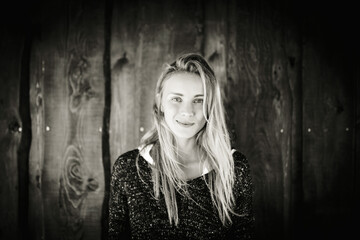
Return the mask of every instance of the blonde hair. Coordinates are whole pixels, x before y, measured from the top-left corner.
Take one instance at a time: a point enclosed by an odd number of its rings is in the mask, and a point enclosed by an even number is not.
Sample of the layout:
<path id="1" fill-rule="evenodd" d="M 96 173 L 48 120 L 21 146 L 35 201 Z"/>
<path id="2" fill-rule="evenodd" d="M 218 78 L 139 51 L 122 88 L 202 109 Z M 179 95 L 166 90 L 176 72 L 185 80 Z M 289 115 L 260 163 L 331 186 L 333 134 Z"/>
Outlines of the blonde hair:
<path id="1" fill-rule="evenodd" d="M 230 140 L 225 120 L 225 114 L 219 84 L 212 69 L 203 57 L 198 54 L 190 53 L 178 57 L 176 61 L 171 64 L 166 66 L 157 83 L 156 90 L 156 99 L 153 108 L 154 126 L 150 131 L 145 134 L 141 140 L 141 146 L 144 148 L 149 145 L 153 145 L 151 154 L 155 164 L 152 170 L 152 175 L 154 194 L 155 198 L 159 198 L 161 192 L 164 196 L 169 219 L 170 223 L 178 224 L 178 212 L 176 200 L 176 192 L 187 195 L 187 184 L 178 158 L 179 154 L 177 148 L 176 139 L 164 120 L 164 116 L 160 109 L 160 104 L 165 81 L 173 74 L 181 72 L 186 72 L 198 75 L 202 80 L 204 89 L 203 113 L 206 120 L 206 125 L 196 134 L 196 141 L 198 149 L 201 154 L 201 161 L 207 161 L 214 171 L 209 172 L 207 181 L 213 203 L 219 214 L 219 218 L 224 226 L 231 221 L 230 213 L 233 213 L 234 198 L 232 189 L 234 184 L 234 165 L 231 150 Z"/>

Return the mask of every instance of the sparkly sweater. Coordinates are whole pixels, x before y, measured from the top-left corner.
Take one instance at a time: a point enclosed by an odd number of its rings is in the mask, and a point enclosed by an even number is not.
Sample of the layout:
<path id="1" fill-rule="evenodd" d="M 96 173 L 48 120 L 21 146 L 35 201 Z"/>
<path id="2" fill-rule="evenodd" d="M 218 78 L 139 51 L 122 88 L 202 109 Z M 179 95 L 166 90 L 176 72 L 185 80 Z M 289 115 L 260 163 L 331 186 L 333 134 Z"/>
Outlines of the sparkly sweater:
<path id="1" fill-rule="evenodd" d="M 169 220 L 164 199 L 161 194 L 159 199 L 155 199 L 153 189 L 151 174 L 151 158 L 149 154 L 140 154 L 138 164 L 141 174 L 141 179 L 139 176 L 136 165 L 136 159 L 139 153 L 138 148 L 121 155 L 114 164 L 111 182 L 110 204 L 109 211 L 109 239 L 207 239 L 251 239 L 253 235 L 253 228 L 254 222 L 252 206 L 252 195 L 253 191 L 248 162 L 243 154 L 237 151 L 233 153 L 236 177 L 234 187 L 234 194 L 236 201 L 236 205 L 234 209 L 240 216 L 232 215 L 232 225 L 228 226 L 223 226 L 219 218 L 218 213 L 212 202 L 209 189 L 206 184 L 205 180 L 213 170 L 197 178 L 187 181 L 190 198 L 177 193 L 176 198 L 178 209 L 179 225 L 169 224 Z"/>

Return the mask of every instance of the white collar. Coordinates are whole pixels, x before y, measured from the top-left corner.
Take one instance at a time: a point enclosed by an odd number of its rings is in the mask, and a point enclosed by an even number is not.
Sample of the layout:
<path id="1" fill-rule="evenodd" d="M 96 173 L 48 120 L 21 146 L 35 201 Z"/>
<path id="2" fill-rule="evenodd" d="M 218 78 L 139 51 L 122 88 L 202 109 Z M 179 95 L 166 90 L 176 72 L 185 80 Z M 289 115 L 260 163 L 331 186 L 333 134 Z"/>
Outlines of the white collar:
<path id="1" fill-rule="evenodd" d="M 144 148 L 141 146 L 138 147 L 139 152 L 140 150 L 140 155 L 149 163 L 152 165 L 155 165 L 155 163 L 151 156 L 150 155 L 150 151 L 153 146 L 153 144 L 149 144 L 151 145 L 148 145 Z"/>
<path id="2" fill-rule="evenodd" d="M 153 145 L 154 144 L 149 144 L 151 145 L 148 145 L 144 148 L 141 146 L 138 147 L 140 154 L 149 164 L 154 165 L 155 165 L 155 163 L 153 159 L 150 154 L 150 150 L 152 149 Z M 209 171 L 209 167 L 208 169 L 207 164 L 204 164 L 202 175 L 204 175 L 208 173 Z"/>

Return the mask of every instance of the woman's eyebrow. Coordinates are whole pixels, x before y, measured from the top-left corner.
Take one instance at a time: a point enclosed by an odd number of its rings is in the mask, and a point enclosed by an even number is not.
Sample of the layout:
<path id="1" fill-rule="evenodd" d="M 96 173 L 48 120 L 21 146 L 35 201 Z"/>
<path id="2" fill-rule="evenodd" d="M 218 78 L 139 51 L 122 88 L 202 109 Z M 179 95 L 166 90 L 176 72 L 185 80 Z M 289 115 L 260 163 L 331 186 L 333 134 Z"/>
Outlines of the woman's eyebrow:
<path id="1" fill-rule="evenodd" d="M 174 92 L 170 92 L 169 94 L 177 95 L 182 96 L 183 96 L 183 94 Z"/>
<path id="2" fill-rule="evenodd" d="M 182 93 L 170 92 L 169 95 L 171 94 L 174 95 L 184 96 Z M 201 94 L 198 94 L 193 97 L 202 97 L 205 95 Z"/>

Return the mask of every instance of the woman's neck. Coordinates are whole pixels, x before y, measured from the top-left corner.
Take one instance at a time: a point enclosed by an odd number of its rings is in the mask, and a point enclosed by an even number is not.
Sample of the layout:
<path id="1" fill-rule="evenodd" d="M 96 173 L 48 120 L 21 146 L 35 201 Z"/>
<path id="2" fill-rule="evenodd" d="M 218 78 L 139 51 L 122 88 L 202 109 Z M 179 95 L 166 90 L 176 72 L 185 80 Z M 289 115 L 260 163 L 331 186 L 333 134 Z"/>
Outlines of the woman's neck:
<path id="1" fill-rule="evenodd" d="M 180 160 L 185 164 L 190 162 L 199 161 L 198 154 L 198 148 L 197 150 L 195 139 L 191 138 L 193 139 L 177 139 L 177 144 L 179 153 L 181 158 Z"/>

